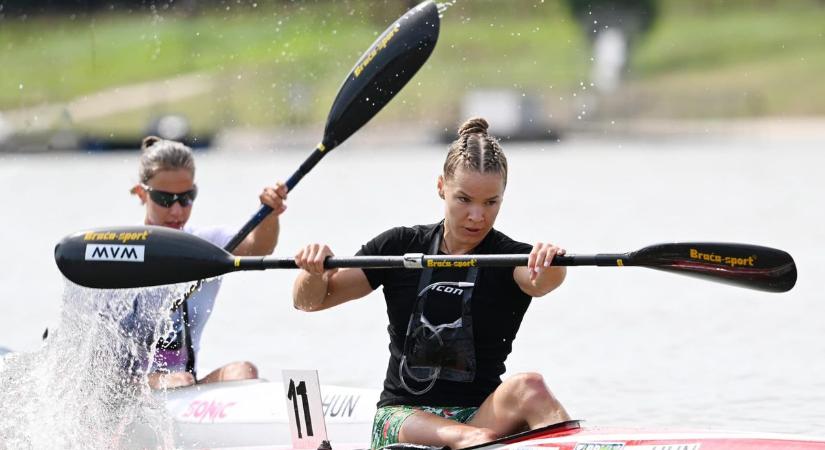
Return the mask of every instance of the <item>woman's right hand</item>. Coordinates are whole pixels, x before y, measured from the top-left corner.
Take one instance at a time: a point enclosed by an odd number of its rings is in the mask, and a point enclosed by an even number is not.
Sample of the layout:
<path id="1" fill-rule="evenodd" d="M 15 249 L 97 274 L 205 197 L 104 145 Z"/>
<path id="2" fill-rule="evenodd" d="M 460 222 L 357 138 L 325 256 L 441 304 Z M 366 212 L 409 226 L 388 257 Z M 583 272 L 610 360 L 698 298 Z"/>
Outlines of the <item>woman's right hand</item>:
<path id="1" fill-rule="evenodd" d="M 295 261 L 298 267 L 308 272 L 313 275 L 321 275 L 328 271 L 330 275 L 338 269 L 330 269 L 327 271 L 324 267 L 324 263 L 327 257 L 335 256 L 328 246 L 324 244 L 312 243 L 299 250 L 295 257 Z"/>
<path id="2" fill-rule="evenodd" d="M 364 297 L 373 290 L 364 272 L 359 269 L 324 269 L 324 263 L 327 258 L 334 255 L 330 248 L 325 244 L 309 244 L 296 253 L 294 260 L 301 269 L 293 285 L 293 304 L 296 309 L 309 312 L 324 310 L 352 300 Z"/>

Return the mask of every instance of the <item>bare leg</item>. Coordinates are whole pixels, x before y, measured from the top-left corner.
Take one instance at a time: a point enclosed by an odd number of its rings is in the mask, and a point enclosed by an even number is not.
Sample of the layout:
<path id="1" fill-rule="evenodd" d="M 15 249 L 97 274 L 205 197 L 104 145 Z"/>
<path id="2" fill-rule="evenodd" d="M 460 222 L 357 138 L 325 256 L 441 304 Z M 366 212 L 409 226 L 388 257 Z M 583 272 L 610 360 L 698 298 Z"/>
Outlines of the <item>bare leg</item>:
<path id="1" fill-rule="evenodd" d="M 422 411 L 417 411 L 406 419 L 400 429 L 398 438 L 400 442 L 434 446 L 448 446 L 453 449 L 459 449 L 486 442 L 496 439 L 498 435 L 492 430 L 464 424 Z"/>
<path id="2" fill-rule="evenodd" d="M 176 388 L 188 386 L 195 384 L 195 380 L 191 373 L 187 372 L 173 372 L 169 373 L 155 372 L 151 372 L 147 377 L 150 388 L 155 390 Z"/>
<path id="3" fill-rule="evenodd" d="M 448 446 L 453 449 L 460 449 L 494 440 L 502 436 L 529 429 L 533 429 L 569 420 L 569 416 L 564 408 L 547 387 L 541 375 L 536 373 L 522 373 L 505 380 L 482 404 L 467 425 L 421 411 L 417 411 L 406 419 L 399 430 L 399 442 L 436 446 Z"/>
<path id="4" fill-rule="evenodd" d="M 227 364 L 213 371 L 199 381 L 201 383 L 209 383 L 221 381 L 239 380 L 254 379 L 258 378 L 258 369 L 250 362 L 242 361 L 244 362 L 235 362 Z"/>
<path id="5" fill-rule="evenodd" d="M 511 434 L 520 431 L 537 428 L 565 421 L 570 419 L 569 415 L 545 384 L 542 375 L 535 373 L 522 373 L 514 376 L 503 382 L 483 403 L 469 425 L 489 428 L 501 435 Z"/>
<path id="6" fill-rule="evenodd" d="M 547 387 L 541 375 L 536 373 L 524 373 L 513 376 L 505 381 L 482 403 L 477 412 L 466 425 L 428 413 L 419 411 L 408 417 L 403 423 L 399 432 L 399 442 L 436 446 L 448 446 L 453 449 L 459 449 L 491 441 L 505 435 L 570 420 L 568 413 Z"/>

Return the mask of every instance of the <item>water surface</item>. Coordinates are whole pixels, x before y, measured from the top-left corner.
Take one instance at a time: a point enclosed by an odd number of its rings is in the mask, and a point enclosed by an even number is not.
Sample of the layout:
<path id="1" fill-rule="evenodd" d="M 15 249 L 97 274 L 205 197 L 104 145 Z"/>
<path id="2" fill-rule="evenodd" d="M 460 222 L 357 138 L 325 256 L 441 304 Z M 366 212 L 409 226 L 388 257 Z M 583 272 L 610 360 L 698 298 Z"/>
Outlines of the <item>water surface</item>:
<path id="1" fill-rule="evenodd" d="M 512 171 L 497 229 L 525 242 L 552 241 L 576 253 L 625 252 L 658 242 L 714 240 L 753 243 L 781 248 L 794 255 L 800 272 L 797 287 L 787 294 L 762 293 L 640 268 L 570 268 L 565 284 L 556 292 L 532 303 L 508 361 L 508 373 L 540 371 L 572 415 L 594 425 L 656 425 L 825 434 L 825 304 L 819 281 L 825 278 L 822 251 L 825 217 L 822 143 L 812 139 L 571 139 L 563 143 L 508 143 L 505 147 Z M 137 178 L 137 153 L 0 155 L 0 246 L 4 251 L 0 282 L 0 347 L 34 352 L 44 327 L 58 324 L 64 282 L 52 260 L 53 247 L 64 235 L 84 228 L 142 223 L 142 207 L 127 192 Z M 324 383 L 379 387 L 386 369 L 387 349 L 385 307 L 379 293 L 333 310 L 308 314 L 291 307 L 292 270 L 228 275 L 205 335 L 199 367 L 201 374 L 231 360 L 255 361 L 264 377 L 278 379 L 282 368 L 317 368 Z M 354 138 L 323 160 L 290 194 L 277 255 L 288 256 L 309 242 L 326 242 L 340 255 L 352 255 L 364 241 L 392 226 L 435 222 L 443 211 L 434 187 L 445 153 L 443 145 L 367 145 Z M 224 148 L 197 155 L 199 194 L 191 223 L 241 225 L 257 208 L 257 194 L 264 183 L 286 179 L 310 151 Z"/>

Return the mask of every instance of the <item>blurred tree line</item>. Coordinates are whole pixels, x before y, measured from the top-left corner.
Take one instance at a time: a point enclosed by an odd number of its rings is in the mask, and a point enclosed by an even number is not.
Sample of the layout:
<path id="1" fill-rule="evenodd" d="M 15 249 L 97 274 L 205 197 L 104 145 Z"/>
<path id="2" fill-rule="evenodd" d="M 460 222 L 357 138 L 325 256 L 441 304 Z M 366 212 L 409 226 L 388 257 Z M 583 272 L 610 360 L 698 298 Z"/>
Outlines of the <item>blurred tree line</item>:
<path id="1" fill-rule="evenodd" d="M 367 3 L 379 9 L 400 10 L 409 8 L 424 0 L 245 0 L 0 0 L 0 14 L 40 14 L 115 11 L 128 12 L 154 9 L 163 10 L 174 10 L 188 13 L 206 11 L 222 10 L 256 4 L 287 4 L 292 5 L 330 3 L 357 5 Z M 698 11 L 711 11 L 718 8 L 737 7 L 768 8 L 782 4 L 786 0 L 692 0 L 688 2 L 681 0 L 567 0 L 575 13 L 592 8 L 601 8 L 603 4 L 612 3 L 625 7 L 630 6 L 639 6 L 644 9 L 655 8 L 655 2 L 667 8 L 674 8 Z M 471 0 L 483 7 L 510 0 Z M 814 3 L 825 5 L 825 0 L 813 0 Z"/>
<path id="2" fill-rule="evenodd" d="M 247 2 L 234 0 L 169 0 L 165 1 L 151 0 L 0 0 L 0 10 L 6 14 L 50 14 L 73 13 L 89 13 L 110 11 L 115 12 L 129 12 L 155 9 L 164 10 L 174 10 L 184 12 L 194 12 L 200 9 L 210 9 L 231 7 Z M 289 0 L 280 0 L 284 3 L 289 3 Z"/>
<path id="3" fill-rule="evenodd" d="M 69 13 L 122 12 L 153 10 L 175 11 L 187 14 L 202 12 L 220 11 L 235 8 L 251 7 L 257 4 L 280 4 L 298 5 L 305 3 L 342 3 L 363 4 L 366 0 L 216 0 L 0 0 L 0 14 L 8 15 L 23 14 L 43 15 Z M 396 10 L 404 10 L 418 4 L 421 0 L 384 0 L 371 2 L 376 6 Z"/>

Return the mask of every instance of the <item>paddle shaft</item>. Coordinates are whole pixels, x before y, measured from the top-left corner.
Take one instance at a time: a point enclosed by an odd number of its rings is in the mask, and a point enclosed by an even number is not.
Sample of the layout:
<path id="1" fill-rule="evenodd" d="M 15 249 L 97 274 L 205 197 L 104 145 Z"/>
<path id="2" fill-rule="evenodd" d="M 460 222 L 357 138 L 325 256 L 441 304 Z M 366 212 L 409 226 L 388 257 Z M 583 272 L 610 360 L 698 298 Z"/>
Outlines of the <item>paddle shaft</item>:
<path id="1" fill-rule="evenodd" d="M 412 253 L 399 256 L 364 256 L 342 257 L 328 257 L 325 261 L 324 267 L 328 269 L 341 268 L 388 269 L 394 268 L 405 269 L 440 268 L 485 267 L 506 267 L 527 266 L 529 255 L 525 254 L 467 255 L 426 255 L 418 253 Z M 596 255 L 572 255 L 554 256 L 553 265 L 558 266 L 610 266 L 633 265 L 628 263 L 618 263 L 622 258 L 626 258 L 627 254 L 600 254 Z M 263 270 L 272 269 L 294 269 L 298 268 L 293 258 L 273 257 L 235 257 L 233 267 L 229 271 Z"/>
<path id="2" fill-rule="evenodd" d="M 401 90 L 428 58 L 437 40 L 440 22 L 437 7 L 433 1 L 425 1 L 402 16 L 387 29 L 367 50 L 357 62 L 351 73 L 344 81 L 329 112 L 322 141 L 286 182 L 287 191 L 292 191 L 299 181 L 330 151 L 350 136 L 374 116 Z M 257 211 L 239 230 L 223 248 L 228 252 L 234 251 L 244 240 L 273 210 L 269 205 L 261 205 Z M 180 302 L 175 302 L 174 309 L 185 303 L 190 296 L 203 282 L 199 281 Z M 188 308 L 184 306 L 182 310 L 184 323 L 188 325 Z M 194 374 L 191 358 L 186 369 Z M 186 333 L 188 346 L 192 355 L 189 333 Z"/>
<path id="3" fill-rule="evenodd" d="M 286 184 L 288 191 L 292 191 L 299 181 L 327 154 L 373 118 L 408 82 L 428 59 L 437 41 L 440 25 L 438 6 L 432 1 L 425 1 L 410 10 L 388 27 L 357 61 L 351 72 L 344 81 L 329 111 L 322 141 L 315 150 L 289 179 Z M 252 230 L 273 211 L 270 207 L 263 204 L 223 249 L 232 252 Z"/>
<path id="4" fill-rule="evenodd" d="M 663 252 L 657 253 L 657 246 L 648 247 L 636 252 L 587 255 L 568 254 L 554 257 L 552 263 L 556 266 L 610 266 L 614 267 L 635 266 L 665 271 L 743 287 L 771 292 L 785 292 L 794 286 L 796 279 L 796 268 L 790 256 L 778 250 L 763 248 L 761 255 L 716 260 L 718 255 L 697 253 L 696 261 L 675 257 L 665 251 L 671 247 L 682 247 L 683 244 L 659 245 Z M 384 256 L 330 257 L 325 262 L 325 268 L 364 268 L 377 269 L 396 268 L 405 269 L 527 266 L 530 255 L 521 254 L 477 255 L 425 255 L 416 253 L 399 256 Z M 289 258 L 235 258 L 232 265 L 227 271 L 244 270 L 263 270 L 273 268 L 297 268 L 295 262 Z M 761 259 L 774 259 L 761 266 L 755 262 Z M 698 260 L 703 254 L 707 259 Z"/>
<path id="5" fill-rule="evenodd" d="M 236 249 L 245 238 L 250 233 L 274 210 L 267 205 L 261 205 L 258 210 L 241 228 L 224 247 L 226 251 L 231 252 Z M 322 144 L 321 143 L 291 176 L 287 181 L 286 185 L 288 192 L 292 190 L 305 175 L 311 171 L 314 167 L 328 152 L 332 148 L 327 148 Z"/>

